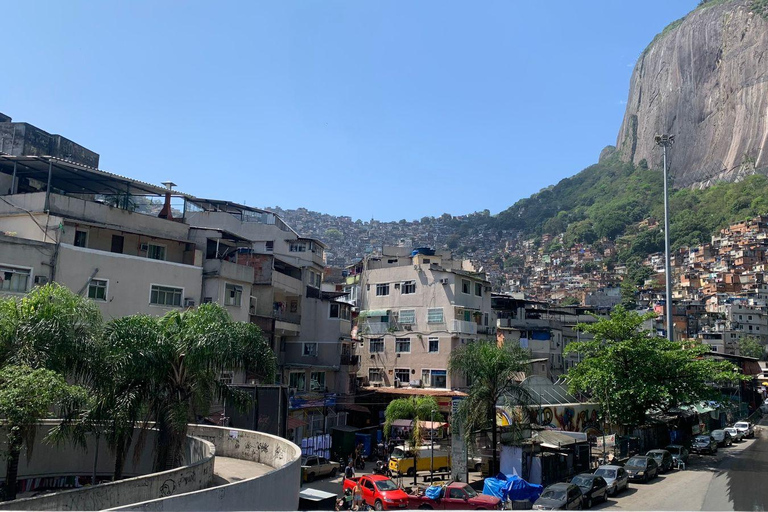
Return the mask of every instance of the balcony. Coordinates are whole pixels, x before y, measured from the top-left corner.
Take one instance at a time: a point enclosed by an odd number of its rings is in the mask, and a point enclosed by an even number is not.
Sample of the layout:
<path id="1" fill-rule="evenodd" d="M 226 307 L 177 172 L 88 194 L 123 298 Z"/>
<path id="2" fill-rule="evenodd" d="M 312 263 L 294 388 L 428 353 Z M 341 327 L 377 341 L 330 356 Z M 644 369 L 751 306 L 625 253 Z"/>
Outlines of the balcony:
<path id="1" fill-rule="evenodd" d="M 494 327 L 492 326 L 478 326 L 477 329 L 477 333 L 480 334 L 493 334 L 494 332 Z"/>
<path id="2" fill-rule="evenodd" d="M 391 327 L 389 323 L 383 322 L 373 322 L 367 321 L 362 324 L 361 332 L 364 334 L 370 334 L 374 335 L 381 334 L 385 334 L 389 332 Z"/>
<path id="3" fill-rule="evenodd" d="M 253 282 L 254 268 L 249 266 L 236 264 L 228 261 L 215 259 L 210 259 L 203 262 L 203 272 L 206 277 L 212 277 L 216 276 L 230 280 L 249 283 Z"/>
<path id="4" fill-rule="evenodd" d="M 453 320 L 451 332 L 463 334 L 477 334 L 477 324 L 474 322 L 458 320 Z"/>

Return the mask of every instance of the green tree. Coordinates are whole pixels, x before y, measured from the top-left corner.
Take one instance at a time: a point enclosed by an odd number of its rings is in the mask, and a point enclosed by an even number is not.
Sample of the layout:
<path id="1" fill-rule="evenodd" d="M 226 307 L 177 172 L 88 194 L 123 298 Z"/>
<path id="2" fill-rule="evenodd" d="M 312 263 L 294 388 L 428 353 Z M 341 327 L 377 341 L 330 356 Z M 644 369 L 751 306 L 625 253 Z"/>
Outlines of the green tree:
<path id="1" fill-rule="evenodd" d="M 560 301 L 560 305 L 565 306 L 578 306 L 580 303 L 579 299 L 575 297 L 571 296 L 566 296 Z"/>
<path id="2" fill-rule="evenodd" d="M 578 328 L 593 335 L 594 339 L 570 344 L 565 349 L 566 354 L 579 353 L 580 363 L 568 370 L 567 378 L 571 392 L 588 394 L 599 402 L 608 422 L 628 429 L 644 423 L 648 410 L 665 411 L 672 407 L 718 397 L 719 393 L 710 383 L 727 383 L 745 379 L 736 366 L 726 361 L 717 361 L 703 357 L 711 351 L 704 344 L 691 342 L 671 342 L 641 328 L 644 322 L 653 318 L 653 313 L 641 315 L 617 306 L 609 317 L 592 324 L 579 324 Z"/>
<path id="3" fill-rule="evenodd" d="M 463 424 L 467 435 L 483 429 L 491 429 L 493 453 L 493 468 L 498 469 L 496 448 L 498 431 L 496 405 L 512 405 L 528 404 L 530 395 L 515 379 L 517 374 L 526 370 L 529 364 L 530 354 L 519 346 L 507 345 L 500 346 L 494 341 L 486 340 L 463 345 L 452 353 L 449 363 L 449 371 L 453 377 L 466 377 L 471 380 L 467 399 L 463 400 L 459 409 L 459 419 Z"/>
<path id="4" fill-rule="evenodd" d="M 397 399 L 390 402 L 385 411 L 385 416 L 384 433 L 386 437 L 390 436 L 392 425 L 395 420 L 402 419 L 408 419 L 413 420 L 409 439 L 408 439 L 413 449 L 414 457 L 413 474 L 415 483 L 416 479 L 417 455 L 421 439 L 420 425 L 419 421 L 427 421 L 433 418 L 438 418 L 437 422 L 442 420 L 442 414 L 438 412 L 439 407 L 434 397 L 430 396 L 417 396 L 413 397 Z"/>
<path id="5" fill-rule="evenodd" d="M 11 297 L 0 300 L 0 366 L 11 365 L 29 366 L 34 369 L 46 368 L 68 376 L 82 377 L 87 370 L 85 357 L 89 352 L 94 341 L 100 336 L 102 321 L 98 307 L 93 301 L 79 296 L 63 286 L 54 283 L 35 288 L 22 298 Z"/>
<path id="6" fill-rule="evenodd" d="M 28 366 L 7 365 L 0 370 L 0 424 L 6 432 L 6 473 L 3 500 L 15 500 L 19 459 L 22 448 L 26 447 L 28 460 L 31 456 L 38 422 L 51 414 L 54 408 L 70 409 L 85 401 L 85 393 L 82 388 L 68 385 L 61 375 L 53 371 L 42 368 L 34 369 Z M 53 417 L 70 414 L 67 412 L 61 412 Z"/>
<path id="7" fill-rule="evenodd" d="M 739 340 L 739 351 L 740 355 L 759 359 L 763 359 L 765 355 L 765 348 L 755 336 L 745 336 Z"/>
<path id="8" fill-rule="evenodd" d="M 178 465 L 189 421 L 195 421 L 198 415 L 206 414 L 215 397 L 243 407 L 248 403 L 248 395 L 223 384 L 218 380 L 222 371 L 241 371 L 267 382 L 273 381 L 276 368 L 276 358 L 258 327 L 249 323 L 233 321 L 225 309 L 217 304 L 204 304 L 193 310 L 169 312 L 158 320 L 160 332 L 158 343 L 142 356 L 147 367 L 152 370 L 151 380 L 152 394 L 149 409 L 153 414 L 158 430 L 157 466 L 159 470 L 169 469 Z"/>

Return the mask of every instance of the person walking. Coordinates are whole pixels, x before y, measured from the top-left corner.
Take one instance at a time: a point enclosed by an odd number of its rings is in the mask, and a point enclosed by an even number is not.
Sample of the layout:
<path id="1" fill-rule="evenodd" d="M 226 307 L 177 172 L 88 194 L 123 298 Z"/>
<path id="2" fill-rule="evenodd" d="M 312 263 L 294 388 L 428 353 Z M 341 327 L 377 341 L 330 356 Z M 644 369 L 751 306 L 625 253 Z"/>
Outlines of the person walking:
<path id="1" fill-rule="evenodd" d="M 363 501 L 362 488 L 358 480 L 353 490 L 353 510 L 361 510 L 362 505 Z"/>

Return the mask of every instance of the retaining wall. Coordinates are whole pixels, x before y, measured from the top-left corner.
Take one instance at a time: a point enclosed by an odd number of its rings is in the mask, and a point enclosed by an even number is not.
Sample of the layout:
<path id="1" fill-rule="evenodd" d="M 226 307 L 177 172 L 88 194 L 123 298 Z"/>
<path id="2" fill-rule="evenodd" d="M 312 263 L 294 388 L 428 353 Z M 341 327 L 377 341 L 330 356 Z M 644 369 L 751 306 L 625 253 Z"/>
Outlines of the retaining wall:
<path id="1" fill-rule="evenodd" d="M 274 467 L 275 469 L 263 475 L 204 490 L 180 494 L 117 508 L 116 510 L 160 511 L 167 512 L 195 510 L 199 511 L 270 510 L 297 510 L 301 473 L 301 451 L 298 446 L 282 438 L 268 434 L 253 431 L 212 426 L 190 425 L 189 434 L 213 443 L 217 455 L 256 462 Z"/>
<path id="2" fill-rule="evenodd" d="M 127 455 L 126 468 L 128 475 L 145 473 L 144 475 L 113 482 L 64 491 L 37 497 L 20 499 L 0 504 L 0 510 L 103 510 L 171 495 L 208 488 L 213 480 L 215 448 L 211 442 L 192 437 L 187 437 L 183 457 L 185 466 L 159 473 L 151 473 L 153 460 L 154 432 L 150 431 L 137 463 L 133 460 L 133 445 Z M 95 440 L 89 440 L 88 451 L 68 444 L 51 445 L 41 441 L 53 423 L 47 422 L 39 429 L 31 460 L 28 464 L 23 452 L 19 467 L 19 479 L 73 475 L 92 475 L 95 455 Z M 99 443 L 99 455 L 97 463 L 97 475 L 112 475 L 114 456 L 107 448 L 102 439 Z M 134 444 L 140 435 L 134 434 Z M 0 464 L 4 476 L 5 464 Z"/>

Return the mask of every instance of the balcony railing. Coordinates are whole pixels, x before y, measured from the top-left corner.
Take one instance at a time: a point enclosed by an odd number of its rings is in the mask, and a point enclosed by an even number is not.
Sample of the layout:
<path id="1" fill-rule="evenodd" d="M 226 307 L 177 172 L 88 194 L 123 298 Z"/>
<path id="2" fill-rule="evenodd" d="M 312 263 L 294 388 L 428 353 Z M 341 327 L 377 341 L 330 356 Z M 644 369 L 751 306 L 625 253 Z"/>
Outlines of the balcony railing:
<path id="1" fill-rule="evenodd" d="M 297 313 L 290 313 L 274 311 L 273 315 L 276 320 L 296 324 L 301 324 L 301 315 Z"/>
<path id="2" fill-rule="evenodd" d="M 451 331 L 464 334 L 477 334 L 477 324 L 474 322 L 458 320 L 453 320 L 453 327 Z"/>
<path id="3" fill-rule="evenodd" d="M 373 322 L 365 321 L 362 326 L 362 334 L 385 334 L 389 332 L 391 327 L 389 323 L 383 322 Z"/>

